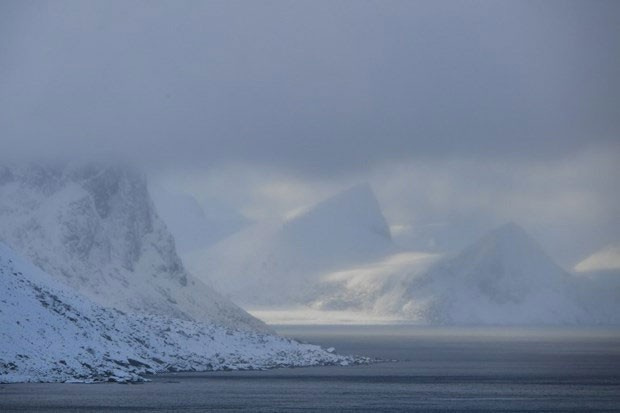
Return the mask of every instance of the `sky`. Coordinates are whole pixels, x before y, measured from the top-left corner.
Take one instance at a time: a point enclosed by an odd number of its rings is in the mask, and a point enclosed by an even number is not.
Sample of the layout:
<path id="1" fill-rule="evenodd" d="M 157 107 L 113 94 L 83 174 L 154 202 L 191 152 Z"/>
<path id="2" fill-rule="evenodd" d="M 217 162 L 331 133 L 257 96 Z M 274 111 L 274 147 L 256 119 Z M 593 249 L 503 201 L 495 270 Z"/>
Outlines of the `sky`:
<path id="1" fill-rule="evenodd" d="M 122 157 L 141 164 L 153 178 L 201 200 L 220 199 L 255 221 L 288 215 L 358 182 L 371 182 L 395 235 L 405 246 L 418 249 L 456 249 L 505 220 L 521 223 L 561 263 L 569 268 L 593 252 L 620 244 L 620 138 L 620 1 L 135 1 L 1 1 L 0 5 L 0 160 L 21 161 L 43 157 L 83 158 Z"/>

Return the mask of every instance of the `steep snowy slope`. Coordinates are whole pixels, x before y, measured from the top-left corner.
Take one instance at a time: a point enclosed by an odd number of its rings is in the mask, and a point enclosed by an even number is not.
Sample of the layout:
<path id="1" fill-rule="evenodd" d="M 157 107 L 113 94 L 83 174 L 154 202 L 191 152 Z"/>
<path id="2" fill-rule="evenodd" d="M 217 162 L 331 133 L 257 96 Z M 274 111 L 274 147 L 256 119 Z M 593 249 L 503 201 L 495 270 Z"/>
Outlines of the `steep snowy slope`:
<path id="1" fill-rule="evenodd" d="M 197 200 L 188 194 L 173 192 L 168 191 L 156 185 L 149 185 L 149 191 L 152 197 L 158 214 L 166 224 L 169 230 L 174 237 L 178 253 L 182 255 L 189 252 L 208 247 L 238 231 L 249 224 L 248 219 L 230 207 L 214 199 L 210 199 L 203 208 Z"/>
<path id="2" fill-rule="evenodd" d="M 601 280 L 588 279 L 573 276 L 557 266 L 521 228 L 514 224 L 509 224 L 495 230 L 454 257 L 439 259 L 434 255 L 403 254 L 372 264 L 326 275 L 323 279 L 325 293 L 312 304 L 314 308 L 356 310 L 374 316 L 391 316 L 395 319 L 434 324 L 596 324 L 618 322 L 616 313 L 620 311 L 618 285 L 607 279 L 605 294 L 601 289 Z"/>
<path id="3" fill-rule="evenodd" d="M 154 373 L 163 371 L 262 368 L 282 366 L 302 366 L 322 364 L 347 364 L 356 362 L 354 358 L 338 356 L 313 345 L 303 344 L 272 335 L 233 329 L 211 324 L 123 313 L 117 310 L 104 308 L 77 294 L 0 243 L 0 359 L 0 382 L 47 381 L 97 381 L 106 380 L 123 381 L 140 379 L 139 374 Z"/>
<path id="4" fill-rule="evenodd" d="M 108 164 L 90 164 L 80 165 L 64 164 L 0 167 L 0 241 L 4 241 L 45 271 L 98 303 L 125 311 L 140 312 L 183 319 L 219 323 L 241 328 L 266 330 L 264 323 L 252 317 L 187 272 L 176 253 L 173 239 L 154 210 L 144 177 L 138 172 L 128 167 Z"/>
<path id="5" fill-rule="evenodd" d="M 186 255 L 184 259 L 190 269 L 198 275 L 212 280 L 222 293 L 229 295 L 233 300 L 250 308 L 283 306 L 309 301 L 315 297 L 319 279 L 323 273 L 365 262 L 381 257 L 395 250 L 388 227 L 375 197 L 369 185 L 365 184 L 354 187 L 316 205 L 303 213 L 283 222 L 257 224 L 232 236 L 208 250 Z"/>
<path id="6" fill-rule="evenodd" d="M 558 266 L 545 254 L 537 243 L 526 234 L 524 230 L 515 224 L 507 224 L 493 231 L 455 257 L 439 263 L 424 274 L 411 280 L 406 295 L 412 299 L 407 310 L 411 315 L 433 323 L 476 324 L 518 324 L 579 323 L 588 321 L 588 313 L 576 303 L 570 287 L 571 276 Z"/>

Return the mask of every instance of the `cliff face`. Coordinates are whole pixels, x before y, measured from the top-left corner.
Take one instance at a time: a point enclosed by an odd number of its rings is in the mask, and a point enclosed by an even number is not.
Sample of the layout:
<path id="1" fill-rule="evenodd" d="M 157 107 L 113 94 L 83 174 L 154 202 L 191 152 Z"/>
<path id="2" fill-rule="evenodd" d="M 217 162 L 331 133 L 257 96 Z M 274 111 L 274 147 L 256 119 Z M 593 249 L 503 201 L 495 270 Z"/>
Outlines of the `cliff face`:
<path id="1" fill-rule="evenodd" d="M 208 322 L 248 329 L 268 330 L 264 323 L 254 318 L 187 272 L 176 252 L 174 240 L 157 214 L 149 195 L 145 177 L 138 171 L 122 165 L 100 164 L 46 164 L 0 168 L 0 239 L 22 254 L 43 270 L 101 305 L 113 307 L 123 311 L 146 313 L 188 320 Z"/>

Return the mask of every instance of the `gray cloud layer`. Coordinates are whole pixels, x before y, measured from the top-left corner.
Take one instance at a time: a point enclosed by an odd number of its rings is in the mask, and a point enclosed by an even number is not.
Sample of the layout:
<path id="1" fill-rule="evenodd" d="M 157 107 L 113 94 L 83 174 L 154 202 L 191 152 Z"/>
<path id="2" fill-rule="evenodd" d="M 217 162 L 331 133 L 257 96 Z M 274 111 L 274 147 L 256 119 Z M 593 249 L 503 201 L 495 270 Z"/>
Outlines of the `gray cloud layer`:
<path id="1" fill-rule="evenodd" d="M 0 160 L 50 156 L 78 157 L 121 156 L 145 163 L 158 178 L 200 197 L 223 199 L 255 219 L 304 207 L 361 180 L 369 180 L 376 189 L 390 223 L 410 232 L 410 243 L 425 247 L 429 242 L 463 244 L 490 226 L 512 219 L 522 223 L 568 266 L 606 244 L 620 241 L 620 195 L 615 188 L 620 178 L 620 24 L 619 1 L 142 1 L 29 1 L 5 0 L 0 3 Z"/>
<path id="2" fill-rule="evenodd" d="M 253 161 L 313 174 L 365 169 L 366 165 L 402 158 L 533 158 L 552 159 L 572 154 L 591 144 L 612 144 L 620 133 L 620 24 L 620 3 L 613 1 L 514 2 L 304 1 L 217 2 L 187 1 L 57 1 L 53 2 L 3 1 L 0 5 L 0 120 L 5 157 L 36 152 L 75 155 L 122 152 L 146 161 L 209 164 L 231 161 Z"/>

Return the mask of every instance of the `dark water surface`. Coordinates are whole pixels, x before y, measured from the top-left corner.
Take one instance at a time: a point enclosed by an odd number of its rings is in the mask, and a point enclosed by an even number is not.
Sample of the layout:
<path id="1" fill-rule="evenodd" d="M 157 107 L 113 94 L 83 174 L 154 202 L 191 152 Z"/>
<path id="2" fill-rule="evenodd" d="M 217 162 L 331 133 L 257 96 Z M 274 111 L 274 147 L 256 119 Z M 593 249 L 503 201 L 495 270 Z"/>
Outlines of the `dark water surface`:
<path id="1" fill-rule="evenodd" d="M 620 411 L 620 329 L 591 329 L 543 328 L 531 329 L 509 328 L 463 328 L 395 326 L 283 326 L 277 328 L 280 333 L 306 341 L 334 347 L 341 353 L 356 353 L 393 361 L 364 366 L 303 368 L 245 372 L 183 373 L 154 376 L 151 383 L 131 385 L 109 384 L 32 384 L 0 385 L 0 411 L 242 411 L 481 411 Z"/>

